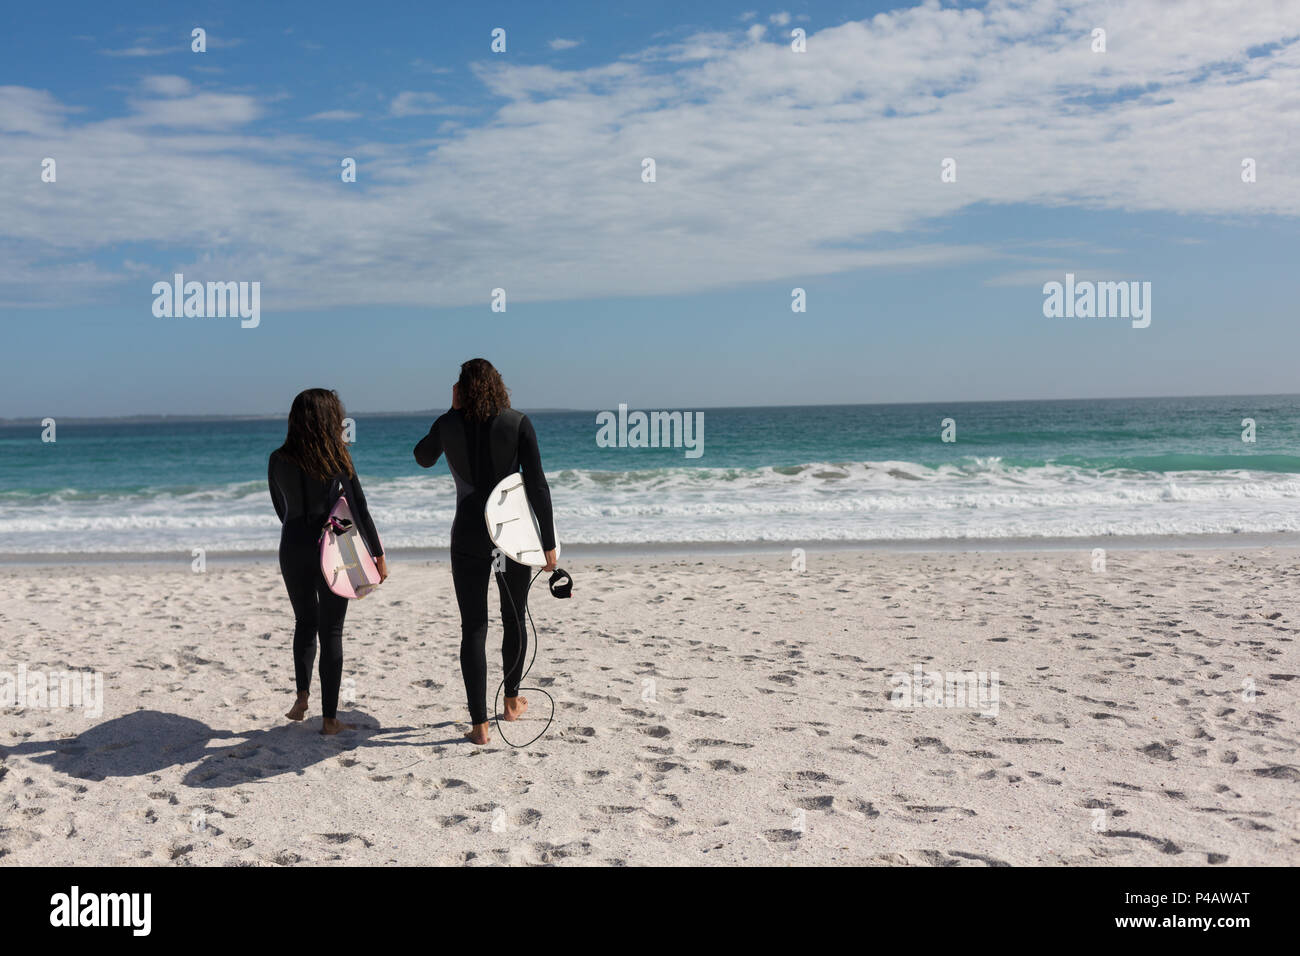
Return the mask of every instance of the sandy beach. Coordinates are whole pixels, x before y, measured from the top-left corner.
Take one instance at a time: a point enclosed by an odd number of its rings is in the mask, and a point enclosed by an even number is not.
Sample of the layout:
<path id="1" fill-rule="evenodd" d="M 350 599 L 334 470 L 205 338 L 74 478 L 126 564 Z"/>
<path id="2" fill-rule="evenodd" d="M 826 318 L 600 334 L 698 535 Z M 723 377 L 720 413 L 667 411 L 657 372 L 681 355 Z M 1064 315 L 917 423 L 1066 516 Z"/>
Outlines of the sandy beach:
<path id="1" fill-rule="evenodd" d="M 574 598 L 554 601 L 539 582 L 532 601 L 542 649 L 528 681 L 556 697 L 555 724 L 530 748 L 469 745 L 448 563 L 393 555 L 390 582 L 348 612 L 343 717 L 361 728 L 335 738 L 320 738 L 317 682 L 307 722 L 283 720 L 293 689 L 290 607 L 275 564 L 175 566 L 127 563 L 0 569 L 8 585 L 0 602 L 4 673 L 101 672 L 102 714 L 38 705 L 0 710 L 0 865 L 145 863 L 162 865 L 441 864 L 1297 865 L 1300 861 L 1299 551 L 1281 549 L 1110 550 L 1099 573 L 1089 551 L 975 553 L 809 552 L 801 574 L 783 554 L 568 558 Z M 892 692 L 917 669 L 996 677 L 996 707 L 910 705 Z M 527 740 L 542 724 L 525 719 L 506 732 Z M 528 690 L 533 718 L 546 718 L 546 697 Z M 500 675 L 499 656 L 489 646 L 490 695 Z"/>

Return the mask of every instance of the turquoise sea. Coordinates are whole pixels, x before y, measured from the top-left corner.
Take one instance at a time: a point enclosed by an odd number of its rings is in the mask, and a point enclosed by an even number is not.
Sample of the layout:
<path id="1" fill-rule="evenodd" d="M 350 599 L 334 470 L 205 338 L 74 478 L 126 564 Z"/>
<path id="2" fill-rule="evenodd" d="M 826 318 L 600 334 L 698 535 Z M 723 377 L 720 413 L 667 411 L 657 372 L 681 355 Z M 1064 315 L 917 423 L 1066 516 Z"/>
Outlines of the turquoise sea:
<path id="1" fill-rule="evenodd" d="M 703 455 L 690 459 L 683 448 L 600 447 L 595 411 L 532 412 L 553 492 L 560 535 L 568 543 L 782 542 L 819 543 L 1258 533 L 1300 530 L 1300 396 L 1233 397 L 661 410 L 704 413 Z M 194 421 L 58 423 L 55 443 L 42 442 L 39 423 L 0 426 L 0 553 L 270 551 L 279 531 L 265 485 L 266 457 L 284 438 L 282 419 Z M 353 457 L 388 547 L 445 547 L 455 503 L 445 464 L 426 471 L 416 467 L 410 451 L 434 415 L 357 415 Z M 1243 441 L 1243 419 L 1254 419 L 1256 441 Z M 945 418 L 955 422 L 955 442 L 942 441 Z"/>

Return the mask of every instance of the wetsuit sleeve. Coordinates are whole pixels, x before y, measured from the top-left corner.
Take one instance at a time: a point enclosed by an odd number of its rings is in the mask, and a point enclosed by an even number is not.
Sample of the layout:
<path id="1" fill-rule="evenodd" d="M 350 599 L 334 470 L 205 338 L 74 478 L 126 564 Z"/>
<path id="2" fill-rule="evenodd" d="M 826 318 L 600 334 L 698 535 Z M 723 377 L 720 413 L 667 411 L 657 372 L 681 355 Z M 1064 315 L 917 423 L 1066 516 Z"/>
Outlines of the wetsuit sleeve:
<path id="1" fill-rule="evenodd" d="M 420 466 L 426 468 L 432 467 L 443 452 L 441 438 L 438 428 L 438 423 L 436 419 L 428 433 L 415 447 L 414 452 L 415 459 Z"/>
<path id="2" fill-rule="evenodd" d="M 348 482 L 348 497 L 354 519 L 372 557 L 379 557 L 384 554 L 376 528 L 371 517 L 365 497 L 358 477 L 354 475 Z"/>
<path id="3" fill-rule="evenodd" d="M 270 458 L 268 464 L 268 485 L 271 497 L 279 520 L 283 524 L 287 510 L 287 504 L 284 500 L 283 495 L 277 485 L 275 478 L 275 458 L 274 453 Z"/>
<path id="4" fill-rule="evenodd" d="M 549 489 L 542 467 L 536 433 L 530 420 L 525 415 L 520 423 L 518 443 L 518 455 L 526 491 L 540 527 L 543 548 L 548 551 L 556 548 L 552 504 Z"/>

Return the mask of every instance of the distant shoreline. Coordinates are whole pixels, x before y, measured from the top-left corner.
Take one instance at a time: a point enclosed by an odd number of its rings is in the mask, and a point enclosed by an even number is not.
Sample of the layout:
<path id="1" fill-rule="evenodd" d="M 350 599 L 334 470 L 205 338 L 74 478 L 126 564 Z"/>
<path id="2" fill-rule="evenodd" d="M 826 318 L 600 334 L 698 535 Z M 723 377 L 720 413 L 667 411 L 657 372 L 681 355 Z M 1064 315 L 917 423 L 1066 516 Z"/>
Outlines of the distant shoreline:
<path id="1" fill-rule="evenodd" d="M 1043 398 L 935 400 L 916 401 L 827 403 L 734 406 L 692 405 L 692 410 L 713 411 L 756 410 L 782 408 L 844 408 L 910 406 L 941 406 L 1107 402 L 1237 398 L 1246 399 L 1300 397 L 1298 393 L 1227 393 L 1221 394 Z M 52 416 L 61 424 L 142 424 L 255 421 L 283 421 L 288 409 L 282 412 L 236 415 L 212 414 L 161 414 L 118 416 Z M 350 416 L 370 418 L 437 417 L 447 408 L 407 411 L 349 412 Z M 574 413 L 594 414 L 605 409 L 554 407 L 524 408 L 529 414 Z M 10 418 L 0 418 L 0 427 L 37 427 L 45 416 L 23 416 Z M 656 406 L 645 403 L 629 403 L 630 407 L 648 409 Z"/>
<path id="2" fill-rule="evenodd" d="M 270 413 L 269 414 L 225 415 L 143 415 L 108 417 L 93 417 L 51 416 L 61 425 L 69 424 L 83 425 L 195 423 L 210 422 L 216 423 L 243 422 L 284 421 L 287 413 Z M 443 414 L 447 409 L 391 412 L 349 412 L 349 417 L 383 418 L 427 417 L 431 420 Z M 0 427 L 41 427 L 42 418 L 30 417 L 26 418 L 0 418 Z M 582 409 L 539 408 L 527 410 L 529 414 L 560 413 L 585 413 Z"/>

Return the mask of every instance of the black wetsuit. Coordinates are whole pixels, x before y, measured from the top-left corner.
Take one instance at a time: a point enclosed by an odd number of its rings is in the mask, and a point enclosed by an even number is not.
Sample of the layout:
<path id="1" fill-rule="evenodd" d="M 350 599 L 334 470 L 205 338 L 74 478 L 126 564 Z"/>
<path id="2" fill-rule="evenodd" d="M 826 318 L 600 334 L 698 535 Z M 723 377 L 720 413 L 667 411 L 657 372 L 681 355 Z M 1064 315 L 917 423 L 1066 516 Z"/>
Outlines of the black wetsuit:
<path id="1" fill-rule="evenodd" d="M 460 659 L 472 723 L 487 722 L 485 641 L 488 627 L 487 580 L 493 573 L 492 546 L 483 512 L 490 491 L 503 477 L 522 470 L 525 490 L 541 527 L 543 548 L 555 549 L 552 505 L 539 454 L 535 430 L 526 416 L 509 409 L 483 423 L 468 422 L 460 410 L 452 409 L 440 417 L 413 450 L 417 463 L 427 469 L 445 454 L 456 486 L 457 506 L 451 534 L 451 568 L 462 625 Z M 506 558 L 504 581 L 498 577 L 503 628 L 502 658 L 506 696 L 517 697 L 527 649 L 524 617 L 531 570 Z"/>
<path id="2" fill-rule="evenodd" d="M 319 536 L 329 513 L 338 498 L 340 487 L 347 495 L 353 517 L 370 553 L 378 558 L 383 552 L 358 479 L 340 476 L 328 482 L 306 475 L 296 463 L 278 450 L 269 457 L 268 480 L 271 496 L 282 526 L 279 554 L 281 571 L 295 615 L 294 652 L 296 686 L 300 694 L 309 691 L 318 633 L 321 647 L 319 668 L 322 692 L 323 717 L 335 719 L 343 666 L 342 631 L 348 600 L 331 592 L 320 568 Z"/>

